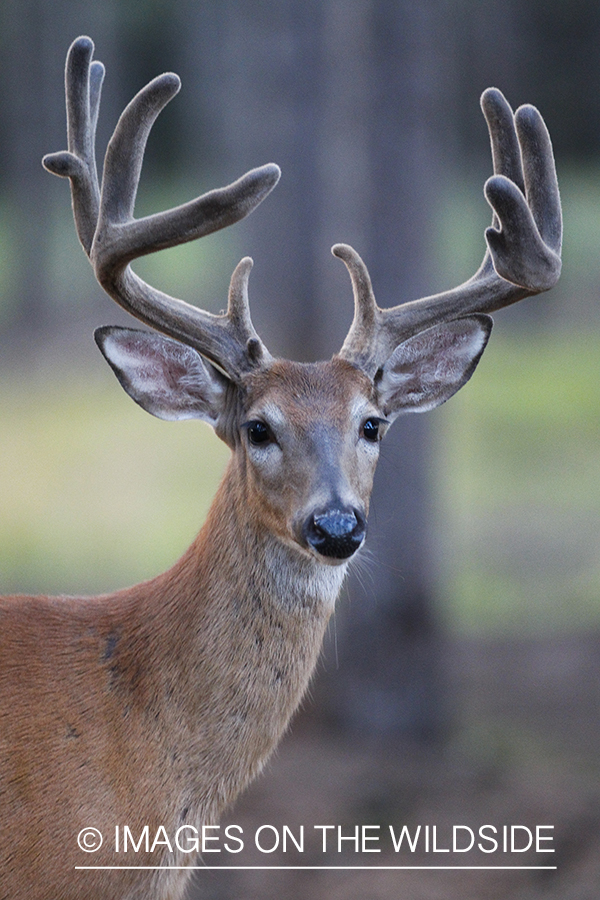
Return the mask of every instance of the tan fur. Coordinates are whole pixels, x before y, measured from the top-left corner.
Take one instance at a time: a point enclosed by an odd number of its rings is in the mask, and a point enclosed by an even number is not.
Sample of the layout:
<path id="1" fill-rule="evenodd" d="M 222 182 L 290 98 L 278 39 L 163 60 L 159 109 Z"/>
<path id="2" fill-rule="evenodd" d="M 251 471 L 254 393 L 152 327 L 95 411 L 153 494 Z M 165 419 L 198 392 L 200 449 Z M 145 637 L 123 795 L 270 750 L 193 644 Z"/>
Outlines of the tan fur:
<path id="1" fill-rule="evenodd" d="M 220 813 L 259 771 L 279 740 L 309 681 L 347 565 L 326 564 L 299 547 L 276 519 L 292 522 L 295 505 L 306 506 L 319 480 L 318 467 L 335 474 L 336 488 L 368 500 L 375 460 L 369 460 L 357 484 L 353 413 L 356 404 L 370 406 L 369 381 L 346 363 L 337 360 L 313 366 L 279 362 L 246 385 L 246 411 L 274 403 L 285 409 L 290 437 L 285 466 L 265 479 L 249 459 L 247 446 L 239 439 L 205 524 L 195 542 L 171 570 L 149 582 L 109 595 L 91 598 L 8 597 L 0 600 L 0 898 L 14 900 L 180 898 L 187 880 L 175 872 L 75 872 L 75 865 L 194 864 L 194 855 L 173 859 L 159 851 L 127 857 L 111 853 L 115 825 L 129 825 L 135 835 L 148 823 L 151 836 L 162 824 L 171 837 L 181 824 L 217 824 Z M 85 855 L 75 844 L 79 830 L 93 825 L 105 835 L 105 848 Z"/>

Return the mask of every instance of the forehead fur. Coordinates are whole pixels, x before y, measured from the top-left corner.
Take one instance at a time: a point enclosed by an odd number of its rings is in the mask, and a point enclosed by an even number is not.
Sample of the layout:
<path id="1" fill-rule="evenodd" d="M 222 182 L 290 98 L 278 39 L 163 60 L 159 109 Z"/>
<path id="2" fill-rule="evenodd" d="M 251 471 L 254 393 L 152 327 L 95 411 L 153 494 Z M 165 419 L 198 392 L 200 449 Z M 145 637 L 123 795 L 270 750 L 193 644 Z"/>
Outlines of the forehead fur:
<path id="1" fill-rule="evenodd" d="M 271 366 L 250 376 L 245 383 L 245 404 L 247 408 L 261 402 L 266 402 L 271 399 L 302 408 L 313 409 L 316 402 L 319 408 L 345 409 L 358 394 L 369 400 L 373 395 L 373 384 L 365 374 L 343 359 L 335 357 L 329 361 L 313 363 L 301 363 L 284 360 L 275 360 Z"/>

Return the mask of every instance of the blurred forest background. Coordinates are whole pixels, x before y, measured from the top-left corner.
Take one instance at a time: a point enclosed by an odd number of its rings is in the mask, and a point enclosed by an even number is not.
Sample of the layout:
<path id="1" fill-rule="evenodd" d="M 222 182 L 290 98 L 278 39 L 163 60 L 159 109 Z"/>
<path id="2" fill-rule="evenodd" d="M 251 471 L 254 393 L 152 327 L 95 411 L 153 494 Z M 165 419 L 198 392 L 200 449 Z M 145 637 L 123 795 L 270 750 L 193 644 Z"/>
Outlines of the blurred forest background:
<path id="1" fill-rule="evenodd" d="M 0 588 L 1 592 L 97 593 L 152 576 L 170 565 L 193 539 L 212 497 L 228 452 L 204 425 L 160 422 L 140 411 L 121 391 L 90 339 L 94 326 L 128 321 L 97 286 L 74 234 L 66 183 L 42 171 L 41 156 L 65 146 L 63 63 L 71 39 L 87 32 L 107 70 L 99 127 L 99 160 L 122 107 L 147 80 L 168 69 L 182 76 L 183 90 L 160 117 L 149 142 L 137 207 L 139 215 L 175 205 L 271 160 L 282 165 L 282 182 L 259 210 L 235 228 L 140 261 L 135 269 L 158 287 L 216 312 L 224 306 L 229 275 L 242 254 L 255 257 L 250 294 L 254 323 L 272 352 L 300 359 L 323 358 L 338 350 L 352 318 L 351 292 L 346 272 L 328 251 L 337 240 L 354 244 L 368 266 L 382 307 L 453 286 L 470 277 L 482 258 L 489 211 L 481 189 L 491 170 L 488 135 L 477 101 L 484 87 L 497 85 L 515 107 L 529 101 L 541 110 L 553 138 L 565 217 L 564 269 L 557 289 L 498 314 L 491 342 L 472 382 L 443 409 L 398 422 L 385 444 L 373 501 L 369 550 L 342 600 L 312 693 L 278 759 L 234 815 L 286 817 L 296 800 L 313 796 L 336 795 L 331 807 L 344 817 L 409 817 L 444 808 L 449 816 L 539 816 L 554 823 L 562 841 L 559 871 L 554 880 L 452 881 L 460 897 L 595 897 L 600 868 L 597 813 L 600 589 L 600 5 L 592 0 L 421 0 L 103 0 L 3 0 L 0 11 Z M 311 897 L 450 897 L 454 888 L 431 881 L 337 881 L 311 881 Z M 306 881 L 240 881 L 226 872 L 198 886 L 201 897 L 306 896 Z"/>

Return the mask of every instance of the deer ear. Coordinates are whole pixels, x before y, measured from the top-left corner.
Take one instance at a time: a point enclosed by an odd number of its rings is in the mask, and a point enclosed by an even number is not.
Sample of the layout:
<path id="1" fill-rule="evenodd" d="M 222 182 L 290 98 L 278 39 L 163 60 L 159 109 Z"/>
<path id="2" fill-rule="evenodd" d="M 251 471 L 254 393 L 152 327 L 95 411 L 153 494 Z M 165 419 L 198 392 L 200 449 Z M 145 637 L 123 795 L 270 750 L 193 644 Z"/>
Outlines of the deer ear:
<path id="1" fill-rule="evenodd" d="M 376 385 L 379 401 L 387 418 L 393 421 L 398 415 L 409 412 L 424 412 L 434 408 L 447 400 L 466 383 L 473 373 L 485 348 L 491 332 L 492 320 L 489 316 L 480 314 L 458 319 L 426 329 L 398 345 L 383 367 Z"/>
<path id="2" fill-rule="evenodd" d="M 124 389 L 143 409 L 160 418 L 168 420 L 199 418 L 215 426 L 222 410 L 227 379 L 192 348 L 180 342 L 155 333 L 112 326 L 98 328 L 94 335 L 96 342 Z"/>

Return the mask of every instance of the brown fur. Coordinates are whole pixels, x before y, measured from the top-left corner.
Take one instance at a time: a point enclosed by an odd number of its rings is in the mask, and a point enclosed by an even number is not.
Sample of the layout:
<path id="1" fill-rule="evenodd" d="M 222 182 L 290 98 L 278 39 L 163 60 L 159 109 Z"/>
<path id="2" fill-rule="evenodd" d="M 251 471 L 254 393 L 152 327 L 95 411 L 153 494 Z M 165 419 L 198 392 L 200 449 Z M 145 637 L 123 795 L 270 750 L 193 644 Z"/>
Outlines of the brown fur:
<path id="1" fill-rule="evenodd" d="M 298 705 L 315 665 L 323 634 L 341 584 L 345 565 L 327 565 L 293 541 L 293 511 L 324 487 L 314 479 L 324 454 L 341 490 L 362 490 L 361 502 L 367 503 L 375 461 L 368 461 L 358 486 L 349 410 L 357 400 L 369 406 L 369 380 L 341 360 L 309 366 L 279 362 L 247 383 L 241 415 L 275 401 L 288 411 L 289 442 L 284 468 L 265 479 L 250 461 L 246 444 L 239 439 L 205 524 L 195 542 L 171 570 L 153 580 L 110 595 L 91 598 L 8 597 L 0 600 L 0 899 L 5 900 L 180 898 L 186 881 L 180 872 L 75 872 L 75 865 L 134 865 L 194 864 L 193 855 L 170 860 L 166 852 L 125 856 L 112 853 L 115 825 L 129 825 L 134 836 L 148 823 L 151 837 L 162 824 L 171 838 L 180 824 L 216 824 L 221 811 L 261 769 Z M 105 834 L 105 844 L 98 853 L 86 854 L 77 848 L 76 835 L 89 825 Z"/>

